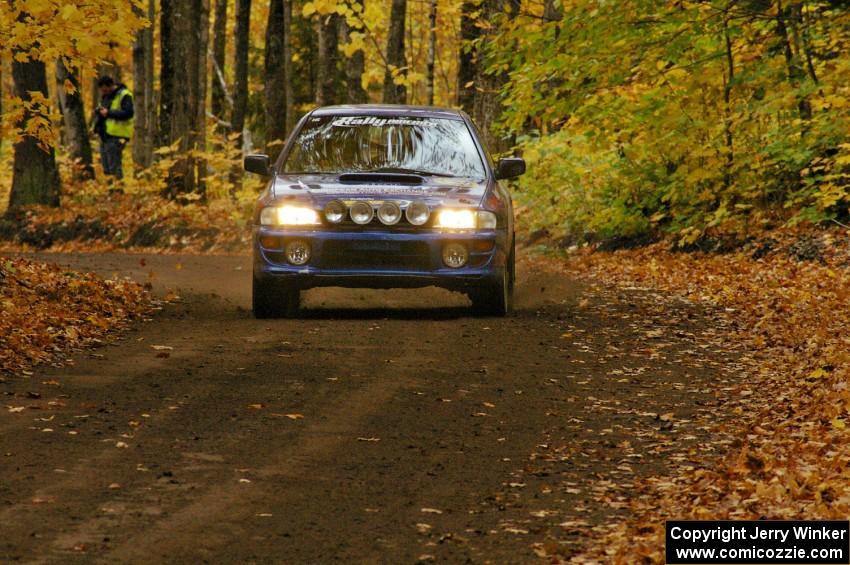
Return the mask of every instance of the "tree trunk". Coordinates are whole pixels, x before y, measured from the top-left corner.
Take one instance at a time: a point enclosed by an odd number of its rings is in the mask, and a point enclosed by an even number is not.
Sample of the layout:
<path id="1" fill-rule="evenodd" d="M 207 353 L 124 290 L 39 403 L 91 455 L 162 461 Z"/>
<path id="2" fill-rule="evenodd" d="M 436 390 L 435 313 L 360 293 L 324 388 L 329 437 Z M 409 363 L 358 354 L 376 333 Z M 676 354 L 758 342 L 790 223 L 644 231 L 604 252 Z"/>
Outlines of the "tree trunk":
<path id="1" fill-rule="evenodd" d="M 732 39 L 729 33 L 729 17 L 728 12 L 724 15 L 723 26 L 727 73 L 724 79 L 724 121 L 725 149 L 726 153 L 725 160 L 724 185 L 727 189 L 731 187 L 732 182 L 734 163 L 735 158 L 734 151 L 734 136 L 732 127 L 733 117 L 732 94 L 735 78 L 735 68 Z"/>
<path id="2" fill-rule="evenodd" d="M 552 22 L 561 20 L 563 16 L 562 11 L 562 7 L 556 4 L 554 0 L 545 0 L 544 5 L 543 18 L 548 21 Z"/>
<path id="3" fill-rule="evenodd" d="M 461 47 L 459 55 L 457 78 L 457 105 L 469 114 L 473 113 L 475 94 L 475 80 L 477 72 L 477 49 L 473 42 L 480 36 L 480 30 L 476 24 L 476 13 L 478 9 L 478 3 L 472 0 L 463 3 L 461 10 L 461 18 L 460 31 Z"/>
<path id="4" fill-rule="evenodd" d="M 429 39 L 427 56 L 426 81 L 426 96 L 428 105 L 434 105 L 435 63 L 437 36 L 436 32 L 437 18 L 437 0 L 430 0 L 429 23 Z"/>
<path id="5" fill-rule="evenodd" d="M 405 54 L 405 28 L 407 0 L 392 0 L 386 55 L 387 66 L 384 79 L 383 102 L 393 104 L 405 104 L 407 94 L 405 85 L 396 83 L 396 77 L 402 78 L 407 76 L 407 66 Z"/>
<path id="6" fill-rule="evenodd" d="M 174 44 L 175 40 L 173 26 L 174 14 L 176 7 L 171 0 L 160 0 L 160 92 L 159 123 L 157 141 L 157 146 L 167 146 L 171 144 L 171 128 L 176 74 L 180 67 L 179 63 L 175 58 Z"/>
<path id="7" fill-rule="evenodd" d="M 206 53 L 208 40 L 209 0 L 187 0 L 171 6 L 168 13 L 170 18 L 168 39 L 170 44 L 162 48 L 182 70 L 179 86 L 173 81 L 169 90 L 170 100 L 163 98 L 163 106 L 169 107 L 170 121 L 166 143 L 170 145 L 179 142 L 174 165 L 170 168 L 165 195 L 173 198 L 183 194 L 195 192 L 203 194 L 205 169 L 205 163 L 188 153 L 197 150 L 203 150 L 205 146 Z"/>
<path id="8" fill-rule="evenodd" d="M 194 147 L 201 151 L 206 151 L 207 115 L 206 103 L 208 78 L 207 73 L 207 66 L 209 42 L 210 0 L 195 0 L 197 4 L 197 19 L 199 23 L 197 29 L 196 68 L 191 70 L 190 74 L 194 75 L 196 90 L 194 94 L 193 102 L 195 109 L 195 122 L 193 130 L 194 138 Z M 194 189 L 206 198 L 206 191 L 207 161 L 201 157 L 195 164 L 197 185 Z"/>
<path id="9" fill-rule="evenodd" d="M 9 203 L 10 210 L 23 205 L 39 204 L 53 206 L 59 206 L 61 183 L 53 148 L 46 149 L 40 146 L 38 139 L 25 134 L 22 139 L 14 145 L 13 177 Z M 13 58 L 12 67 L 12 75 L 14 83 L 14 94 L 25 102 L 31 99 L 30 92 L 40 92 L 46 99 L 48 92 L 45 63 L 38 61 L 19 62 Z M 22 127 L 31 118 L 30 114 L 26 113 L 23 118 L 23 123 L 17 124 Z"/>
<path id="10" fill-rule="evenodd" d="M 285 76 L 284 53 L 284 35 L 285 29 L 284 0 L 271 0 L 267 22 L 264 69 L 265 73 L 264 98 L 266 141 L 266 151 L 274 161 L 282 148 L 286 133 L 286 89 L 285 85 L 289 77 Z"/>
<path id="11" fill-rule="evenodd" d="M 233 98 L 234 102 L 231 121 L 233 132 L 240 134 L 236 141 L 237 147 L 241 148 L 243 141 L 242 136 L 246 117 L 248 97 L 248 54 L 250 34 L 250 22 L 251 0 L 236 0 L 236 15 L 234 61 L 234 77 Z"/>
<path id="12" fill-rule="evenodd" d="M 234 138 L 235 147 L 245 153 L 245 123 L 248 99 L 248 54 L 250 34 L 250 22 L 251 0 L 236 0 L 235 14 L 234 47 L 234 59 L 233 64 L 234 72 L 233 95 L 233 104 L 231 116 L 231 127 Z M 236 191 L 241 186 L 242 170 L 240 164 L 234 164 L 229 176 L 231 187 L 231 196 L 235 196 Z"/>
<path id="13" fill-rule="evenodd" d="M 73 72 L 68 69 L 60 57 L 56 63 L 56 90 L 63 118 L 64 130 L 64 141 L 69 156 L 74 163 L 74 175 L 77 180 L 86 180 L 94 178 L 93 158 L 91 145 L 88 135 L 84 106 L 80 89 L 79 72 L 76 68 Z M 70 93 L 65 90 L 66 81 L 74 88 L 74 92 Z"/>
<path id="14" fill-rule="evenodd" d="M 284 86 L 285 92 L 285 104 L 286 132 L 291 132 L 295 124 L 295 113 L 294 109 L 295 97 L 293 85 L 294 81 L 294 76 L 292 64 L 292 0 L 284 0 L 284 28 L 282 32 L 283 36 L 284 75 L 286 78 Z"/>
<path id="15" fill-rule="evenodd" d="M 4 115 L 3 114 L 3 99 L 4 95 L 3 82 L 3 69 L 4 65 L 2 61 L 0 61 L 0 116 Z M 3 149 L 4 129 L 1 120 L 0 122 L 0 159 L 4 158 L 3 157 Z"/>
<path id="16" fill-rule="evenodd" d="M 317 31 L 318 50 L 317 57 L 316 97 L 317 105 L 322 106 L 336 103 L 338 99 L 338 68 L 339 52 L 338 48 L 339 40 L 339 17 L 335 14 L 321 15 Z"/>
<path id="17" fill-rule="evenodd" d="M 367 102 L 367 94 L 362 85 L 362 78 L 365 68 L 365 56 L 362 49 L 357 51 L 345 60 L 346 103 L 353 104 L 361 104 Z M 344 18 L 340 18 L 340 36 L 348 42 L 351 29 Z"/>
<path id="18" fill-rule="evenodd" d="M 213 68 L 211 80 L 211 112 L 218 120 L 223 120 L 225 113 L 225 104 L 227 97 L 223 83 L 226 56 L 227 26 L 227 14 L 228 0 L 215 0 L 215 17 L 213 27 L 213 46 L 212 50 Z"/>
<path id="19" fill-rule="evenodd" d="M 794 89 L 799 89 L 801 83 L 805 78 L 805 74 L 794 51 L 788 27 L 794 25 L 793 19 L 796 14 L 797 3 L 783 9 L 782 3 L 777 1 L 777 31 L 782 47 L 787 69 L 788 82 Z M 812 108 L 807 96 L 797 91 L 799 116 L 805 123 L 812 119 Z"/>
<path id="20" fill-rule="evenodd" d="M 509 145 L 507 140 L 496 137 L 493 133 L 493 127 L 500 117 L 502 110 L 502 104 L 500 98 L 500 90 L 507 81 L 508 77 L 503 73 L 495 74 L 487 72 L 487 56 L 486 49 L 482 49 L 476 55 L 476 72 L 474 80 L 475 90 L 472 111 L 472 117 L 481 131 L 485 146 L 493 153 L 497 153 L 507 150 Z M 509 6 L 516 14 L 519 8 L 517 3 L 510 0 L 482 0 L 480 17 L 485 21 L 494 22 L 504 15 Z M 486 37 L 482 44 L 487 45 Z"/>
<path id="21" fill-rule="evenodd" d="M 153 97 L 154 69 L 154 27 L 155 7 L 154 0 L 148 0 L 147 12 L 146 16 L 151 23 L 150 26 L 138 32 L 133 49 L 135 128 L 133 142 L 133 161 L 139 169 L 146 169 L 150 167 L 153 161 L 154 126 Z"/>

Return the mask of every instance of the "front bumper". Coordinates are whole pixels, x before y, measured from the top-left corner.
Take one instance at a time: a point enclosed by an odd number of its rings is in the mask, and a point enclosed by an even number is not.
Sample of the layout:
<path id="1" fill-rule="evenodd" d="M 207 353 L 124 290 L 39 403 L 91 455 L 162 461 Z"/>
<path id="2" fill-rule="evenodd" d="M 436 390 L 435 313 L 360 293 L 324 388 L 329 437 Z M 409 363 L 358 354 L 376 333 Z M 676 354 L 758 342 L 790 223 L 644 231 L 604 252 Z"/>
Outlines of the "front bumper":
<path id="1" fill-rule="evenodd" d="M 428 229 L 418 230 L 366 229 L 359 230 L 299 229 L 284 229 L 261 226 L 254 228 L 253 238 L 254 252 L 254 276 L 258 278 L 271 277 L 285 281 L 296 288 L 305 289 L 322 286 L 337 286 L 361 288 L 408 288 L 436 286 L 459 291 L 463 291 L 480 286 L 499 276 L 506 263 L 507 236 L 504 229 L 469 232 L 448 232 Z M 283 250 L 287 242 L 293 239 L 301 239 L 310 243 L 311 259 L 305 266 L 295 266 L 288 263 Z M 470 257 L 466 266 L 459 268 L 445 267 L 442 257 L 443 246 L 452 242 L 460 242 L 469 249 Z"/>

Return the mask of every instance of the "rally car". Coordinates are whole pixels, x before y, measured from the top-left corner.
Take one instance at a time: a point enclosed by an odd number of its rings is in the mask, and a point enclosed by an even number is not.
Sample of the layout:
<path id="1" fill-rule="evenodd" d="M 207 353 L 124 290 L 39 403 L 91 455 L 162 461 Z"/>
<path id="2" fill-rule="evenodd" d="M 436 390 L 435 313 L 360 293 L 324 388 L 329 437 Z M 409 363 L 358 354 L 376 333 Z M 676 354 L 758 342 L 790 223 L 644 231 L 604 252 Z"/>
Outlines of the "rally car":
<path id="1" fill-rule="evenodd" d="M 476 313 L 500 316 L 510 313 L 515 276 L 515 244 L 513 211 L 510 193 L 500 181 L 524 174 L 525 164 L 521 158 L 504 158 L 493 164 L 471 119 L 460 110 L 392 105 L 352 105 L 317 108 L 300 120 L 274 164 L 267 155 L 247 155 L 243 161 L 247 171 L 271 177 L 256 205 L 253 221 L 253 311 L 256 318 L 287 317 L 297 313 L 301 291 L 318 286 L 393 288 L 436 286 L 468 294 Z"/>

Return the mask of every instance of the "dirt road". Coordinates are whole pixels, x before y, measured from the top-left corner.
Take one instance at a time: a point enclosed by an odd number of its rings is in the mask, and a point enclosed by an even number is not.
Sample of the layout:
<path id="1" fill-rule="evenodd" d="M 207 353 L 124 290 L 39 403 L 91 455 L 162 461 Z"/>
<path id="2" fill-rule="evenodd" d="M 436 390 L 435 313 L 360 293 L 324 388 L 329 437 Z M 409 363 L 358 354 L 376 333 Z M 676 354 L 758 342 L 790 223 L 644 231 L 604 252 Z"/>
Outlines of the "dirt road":
<path id="1" fill-rule="evenodd" d="M 110 346 L 79 354 L 73 367 L 37 370 L 34 375 L 0 381 L 0 561 L 47 562 L 413 563 L 418 561 L 524 563 L 536 560 L 532 543 L 569 555 L 581 547 L 589 527 L 611 521 L 638 477 L 663 471 L 668 462 L 687 460 L 688 447 L 709 441 L 706 431 L 735 367 L 733 354 L 716 350 L 712 338 L 720 329 L 695 308 L 643 292 L 595 293 L 564 277 L 520 266 L 517 314 L 504 320 L 471 318 L 465 297 L 433 289 L 414 291 L 311 290 L 301 320 L 257 321 L 250 316 L 250 262 L 247 258 L 122 255 L 41 256 L 80 269 L 152 282 L 156 293 L 176 292 L 181 298 Z M 690 456 L 711 455 L 703 448 Z"/>

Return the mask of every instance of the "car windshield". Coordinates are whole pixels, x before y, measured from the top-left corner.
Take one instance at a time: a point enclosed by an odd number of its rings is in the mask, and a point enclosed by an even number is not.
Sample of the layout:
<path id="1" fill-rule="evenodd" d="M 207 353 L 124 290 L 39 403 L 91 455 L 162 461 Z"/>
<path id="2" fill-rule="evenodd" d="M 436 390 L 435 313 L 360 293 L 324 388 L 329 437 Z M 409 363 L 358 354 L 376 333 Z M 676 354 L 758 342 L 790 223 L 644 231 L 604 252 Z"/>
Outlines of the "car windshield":
<path id="1" fill-rule="evenodd" d="M 322 116 L 311 118 L 301 129 L 283 166 L 283 173 L 333 173 L 386 172 L 458 177 L 481 178 L 485 176 L 484 166 L 469 129 L 463 121 L 454 119 L 398 116 Z"/>

